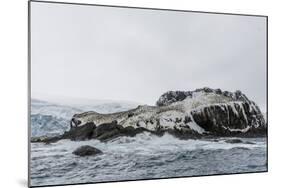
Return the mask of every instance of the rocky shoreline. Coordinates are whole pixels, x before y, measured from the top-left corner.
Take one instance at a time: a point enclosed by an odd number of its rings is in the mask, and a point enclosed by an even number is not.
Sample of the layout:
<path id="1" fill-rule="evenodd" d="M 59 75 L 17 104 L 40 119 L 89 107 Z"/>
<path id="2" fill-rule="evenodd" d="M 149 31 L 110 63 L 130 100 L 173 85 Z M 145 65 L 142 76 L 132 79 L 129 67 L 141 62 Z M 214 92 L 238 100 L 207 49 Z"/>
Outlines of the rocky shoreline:
<path id="1" fill-rule="evenodd" d="M 180 139 L 194 139 L 224 137 L 264 137 L 267 133 L 267 125 L 263 116 L 259 108 L 254 102 L 250 100 L 240 91 L 233 92 L 225 91 L 219 89 L 203 88 L 192 91 L 170 91 L 162 95 L 156 103 L 156 106 L 139 106 L 134 109 L 122 112 L 107 114 L 101 114 L 93 111 L 75 114 L 70 121 L 70 130 L 61 135 L 53 137 L 43 137 L 31 138 L 31 142 L 36 142 L 51 143 L 63 139 L 69 139 L 75 141 L 94 139 L 102 141 L 107 141 L 120 136 L 134 136 L 145 131 L 161 136 L 166 132 Z"/>

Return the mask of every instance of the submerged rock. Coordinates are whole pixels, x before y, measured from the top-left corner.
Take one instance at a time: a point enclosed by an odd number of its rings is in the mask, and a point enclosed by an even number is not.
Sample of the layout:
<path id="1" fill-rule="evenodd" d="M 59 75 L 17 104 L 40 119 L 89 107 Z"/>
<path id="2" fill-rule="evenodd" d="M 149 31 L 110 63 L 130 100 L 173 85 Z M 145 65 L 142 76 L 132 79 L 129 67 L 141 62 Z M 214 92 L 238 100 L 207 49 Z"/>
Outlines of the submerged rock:
<path id="1" fill-rule="evenodd" d="M 31 143 L 41 142 L 46 144 L 50 144 L 58 141 L 62 139 L 62 136 L 46 137 L 48 136 L 43 136 L 39 137 L 33 137 L 30 139 Z"/>
<path id="2" fill-rule="evenodd" d="M 249 148 L 243 147 L 235 147 L 233 148 L 229 149 L 231 150 L 251 150 Z"/>
<path id="3" fill-rule="evenodd" d="M 243 143 L 243 141 L 239 139 L 230 139 L 232 140 L 227 140 L 224 142 L 229 143 Z"/>
<path id="4" fill-rule="evenodd" d="M 91 156 L 99 154 L 102 154 L 102 151 L 98 149 L 88 145 L 83 145 L 85 146 L 82 146 L 76 149 L 73 153 L 74 154 L 80 156 Z"/>

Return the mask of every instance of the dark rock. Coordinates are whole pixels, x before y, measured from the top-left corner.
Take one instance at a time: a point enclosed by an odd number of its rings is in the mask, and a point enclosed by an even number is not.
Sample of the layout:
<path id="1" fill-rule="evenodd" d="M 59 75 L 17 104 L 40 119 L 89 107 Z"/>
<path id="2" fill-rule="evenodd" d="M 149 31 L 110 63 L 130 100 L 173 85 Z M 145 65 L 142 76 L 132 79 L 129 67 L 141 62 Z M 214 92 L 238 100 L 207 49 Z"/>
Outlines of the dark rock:
<path id="1" fill-rule="evenodd" d="M 31 143 L 41 142 L 47 144 L 53 143 L 58 141 L 62 139 L 62 136 L 46 137 L 42 136 L 44 137 L 35 137 L 31 138 Z"/>
<path id="2" fill-rule="evenodd" d="M 183 140 L 190 139 L 198 139 L 202 138 L 203 135 L 200 134 L 192 130 L 188 129 L 180 129 L 182 130 L 174 129 L 170 129 L 166 131 L 165 132 L 167 132 L 175 137 Z M 160 134 L 158 133 L 158 135 L 162 135 Z M 164 135 L 164 131 L 163 133 Z"/>
<path id="3" fill-rule="evenodd" d="M 267 127 L 260 127 L 256 128 L 253 128 L 248 131 L 244 133 L 238 133 L 234 136 L 241 137 L 253 138 L 256 137 L 263 137 L 267 136 Z"/>
<path id="4" fill-rule="evenodd" d="M 105 132 L 97 137 L 95 138 L 101 141 L 107 141 L 120 136 L 120 131 L 116 129 L 113 130 Z"/>
<path id="5" fill-rule="evenodd" d="M 94 123 L 92 122 L 90 122 L 82 126 L 70 129 L 70 131 L 66 132 L 62 135 L 63 140 L 64 139 L 79 140 L 79 141 L 83 140 L 87 140 L 91 138 L 93 134 L 96 127 Z"/>
<path id="6" fill-rule="evenodd" d="M 129 126 L 127 127 L 126 127 L 121 130 L 120 131 L 121 134 L 125 136 L 129 136 L 131 137 L 135 136 L 135 135 L 145 131 L 147 130 L 142 127 L 138 128 L 136 128 L 136 129 L 130 126 Z"/>
<path id="7" fill-rule="evenodd" d="M 231 148 L 231 150 L 246 150 L 244 151 L 249 150 L 251 149 L 244 147 L 233 147 L 235 148 Z"/>
<path id="8" fill-rule="evenodd" d="M 124 128 L 116 123 L 118 122 L 116 121 L 114 121 L 110 123 L 105 123 L 98 126 L 96 128 L 94 131 L 94 133 L 92 137 L 95 138 L 102 138 L 102 135 L 106 134 L 108 135 L 112 135 L 113 137 L 113 133 L 118 134 L 120 129 Z"/>
<path id="9" fill-rule="evenodd" d="M 223 95 L 228 97 L 232 97 L 235 95 L 232 93 L 227 91 L 223 92 L 219 89 L 213 89 L 206 87 L 202 88 L 200 88 L 193 91 L 169 91 L 161 95 L 159 99 L 157 100 L 156 105 L 159 106 L 166 106 L 170 104 L 175 102 L 182 101 L 188 97 L 192 98 L 193 94 L 198 92 L 213 93 L 220 95 Z M 242 93 L 241 94 L 242 96 Z"/>
<path id="10" fill-rule="evenodd" d="M 70 122 L 70 127 L 73 128 L 80 126 L 78 125 L 81 124 L 81 121 L 74 118 L 72 118 Z"/>
<path id="11" fill-rule="evenodd" d="M 238 131 L 248 128 L 248 132 L 254 135 L 259 133 L 260 134 L 266 134 L 265 127 L 265 123 L 264 119 L 261 115 L 259 108 L 257 106 L 253 108 L 249 106 L 254 104 L 252 104 L 241 102 L 232 102 L 231 104 L 227 103 L 223 104 L 216 104 L 204 107 L 191 111 L 193 118 L 196 123 L 207 131 L 218 136 L 233 136 L 237 135 L 238 136 L 244 134 L 244 132 Z"/>
<path id="12" fill-rule="evenodd" d="M 239 143 L 243 143 L 243 141 L 239 139 L 230 139 L 232 140 L 227 140 L 224 142 L 229 143 L 234 143 L 232 144 Z"/>
<path id="13" fill-rule="evenodd" d="M 88 145 L 84 145 L 86 146 L 82 146 L 76 149 L 73 153 L 74 154 L 80 156 L 91 156 L 99 154 L 102 154 L 102 151 L 98 149 Z"/>
<path id="14" fill-rule="evenodd" d="M 30 140 L 31 143 L 42 142 L 42 140 L 46 139 L 44 138 L 46 137 L 31 137 Z"/>
<path id="15" fill-rule="evenodd" d="M 186 124 L 192 121 L 190 116 L 185 116 L 184 123 Z"/>
<path id="16" fill-rule="evenodd" d="M 117 124 L 117 122 L 113 122 L 111 123 L 107 123 L 99 125 L 95 130 L 93 136 L 93 138 L 97 139 L 101 141 L 107 141 L 120 136 L 131 136 L 129 137 L 135 136 L 135 135 L 144 131 L 145 131 L 144 128 L 139 128 L 135 129 L 135 128 L 130 126 L 126 127 L 125 128 L 120 125 Z"/>
<path id="17" fill-rule="evenodd" d="M 185 98 L 191 94 L 189 92 L 179 91 L 169 91 L 160 96 L 159 100 L 156 103 L 157 106 L 165 106 L 170 104 L 174 102 L 181 101 L 185 99 L 187 99 Z"/>
<path id="18" fill-rule="evenodd" d="M 179 123 L 183 120 L 180 118 L 176 118 L 175 122 L 178 123 Z"/>
<path id="19" fill-rule="evenodd" d="M 132 117 L 134 114 L 131 112 L 129 112 L 128 115 L 128 117 Z"/>
<path id="20" fill-rule="evenodd" d="M 215 93 L 221 95 L 222 93 L 221 89 L 215 89 Z"/>
<path id="21" fill-rule="evenodd" d="M 249 103 L 253 102 L 247 98 L 245 94 L 238 90 L 234 92 L 224 91 L 223 91 L 220 89 L 214 89 L 206 87 L 202 88 L 200 88 L 193 91 L 169 91 L 161 95 L 159 99 L 157 100 L 156 105 L 159 106 L 166 106 L 171 104 L 172 103 L 176 102 L 181 101 L 187 98 L 187 97 L 192 98 L 194 93 L 200 92 L 209 93 L 215 93 L 215 94 L 230 98 L 231 100 L 236 101 L 240 101 Z"/>
<path id="22" fill-rule="evenodd" d="M 255 144 L 255 143 L 248 141 L 244 142 L 246 144 L 251 144 L 251 145 Z"/>

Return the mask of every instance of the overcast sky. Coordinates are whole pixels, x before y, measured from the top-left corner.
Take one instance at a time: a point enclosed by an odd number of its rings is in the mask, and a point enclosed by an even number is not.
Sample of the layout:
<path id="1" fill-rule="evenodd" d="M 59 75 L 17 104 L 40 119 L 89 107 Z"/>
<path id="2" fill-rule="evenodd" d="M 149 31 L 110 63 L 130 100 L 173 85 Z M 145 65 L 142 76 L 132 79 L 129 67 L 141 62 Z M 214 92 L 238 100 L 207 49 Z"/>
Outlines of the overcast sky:
<path id="1" fill-rule="evenodd" d="M 31 9 L 31 92 L 33 98 L 45 99 L 50 96 L 84 98 L 89 99 L 104 99 L 132 101 L 154 105 L 159 96 L 169 90 L 192 90 L 206 86 L 231 91 L 240 90 L 253 100 L 258 103 L 263 111 L 266 107 L 266 17 L 257 17 L 166 11 L 88 6 L 43 3 L 33 2 Z"/>

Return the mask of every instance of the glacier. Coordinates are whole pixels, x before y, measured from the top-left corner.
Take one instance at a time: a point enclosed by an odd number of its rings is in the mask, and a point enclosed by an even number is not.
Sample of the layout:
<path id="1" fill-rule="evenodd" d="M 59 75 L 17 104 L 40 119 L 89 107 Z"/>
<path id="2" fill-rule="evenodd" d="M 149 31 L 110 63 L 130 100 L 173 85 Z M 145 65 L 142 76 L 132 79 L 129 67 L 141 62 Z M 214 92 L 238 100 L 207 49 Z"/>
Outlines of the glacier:
<path id="1" fill-rule="evenodd" d="M 136 107 L 138 105 L 134 103 L 124 102 L 102 101 L 97 101 L 96 103 L 90 105 L 80 104 L 82 105 L 76 104 L 78 105 L 56 104 L 57 103 L 36 99 L 31 99 L 31 112 L 30 116 L 31 128 L 31 137 L 39 137 L 44 136 L 48 137 L 60 135 L 71 128 L 69 126 L 70 120 L 74 114 L 81 113 L 87 110 L 94 110 L 101 113 L 111 113 L 128 110 Z"/>

